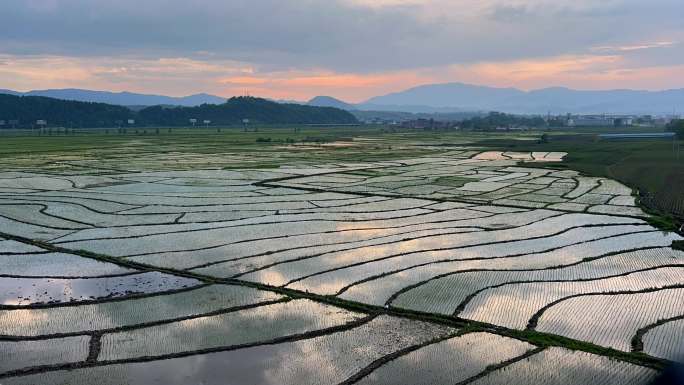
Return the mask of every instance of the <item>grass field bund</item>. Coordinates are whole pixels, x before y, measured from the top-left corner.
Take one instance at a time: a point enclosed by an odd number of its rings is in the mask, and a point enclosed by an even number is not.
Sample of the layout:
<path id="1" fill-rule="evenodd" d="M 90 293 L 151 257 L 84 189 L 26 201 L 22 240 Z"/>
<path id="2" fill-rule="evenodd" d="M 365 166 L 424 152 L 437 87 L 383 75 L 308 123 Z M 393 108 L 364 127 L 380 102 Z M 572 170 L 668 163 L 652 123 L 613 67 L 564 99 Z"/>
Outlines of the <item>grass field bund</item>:
<path id="1" fill-rule="evenodd" d="M 233 129 L 194 131 L 179 129 L 157 135 L 119 135 L 95 131 L 66 136 L 2 136 L 0 156 L 0 384 L 226 384 L 386 384 L 445 383 L 646 384 L 671 363 L 684 359 L 684 253 L 671 246 L 684 238 L 674 231 L 681 196 L 658 197 L 659 186 L 682 172 L 669 143 L 654 141 L 608 143 L 588 141 L 584 133 L 560 133 L 548 143 L 538 143 L 538 133 L 473 134 L 397 132 L 361 127 L 336 130 L 277 128 L 249 132 Z M 673 156 L 652 173 L 643 173 L 660 157 Z M 644 208 L 643 196 L 670 203 Z M 637 170 L 628 170 L 639 160 L 649 159 Z"/>

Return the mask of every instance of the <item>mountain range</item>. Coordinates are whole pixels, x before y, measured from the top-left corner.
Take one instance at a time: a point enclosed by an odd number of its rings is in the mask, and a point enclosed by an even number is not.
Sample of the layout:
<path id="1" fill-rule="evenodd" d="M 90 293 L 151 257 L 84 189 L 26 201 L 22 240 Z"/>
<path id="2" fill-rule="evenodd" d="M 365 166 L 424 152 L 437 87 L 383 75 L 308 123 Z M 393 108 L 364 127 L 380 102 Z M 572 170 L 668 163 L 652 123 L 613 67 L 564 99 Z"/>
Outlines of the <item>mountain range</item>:
<path id="1" fill-rule="evenodd" d="M 528 91 L 512 88 L 500 88 L 457 83 L 423 85 L 398 92 L 371 98 L 359 104 L 348 103 L 330 96 L 318 96 L 306 102 L 285 102 L 321 107 L 332 107 L 353 111 L 387 111 L 436 114 L 491 111 L 525 114 L 566 114 L 646 114 L 663 115 L 684 110 L 684 89 L 677 89 L 658 91 L 649 91 L 622 89 L 612 90 L 577 90 L 560 87 L 554 87 Z M 25 93 L 0 89 L 0 93 L 16 95 L 43 96 L 68 100 L 105 103 L 118 105 L 133 106 L 138 110 L 147 106 L 159 105 L 178 106 L 197 106 L 203 104 L 225 104 L 225 98 L 207 94 L 199 94 L 183 97 L 174 97 L 123 92 L 118 93 L 77 89 L 33 90 Z"/>
<path id="2" fill-rule="evenodd" d="M 0 94 L 8 94 L 18 96 L 40 96 L 74 101 L 104 103 L 116 105 L 133 106 L 171 105 L 180 106 L 198 106 L 202 104 L 222 104 L 228 99 L 203 93 L 182 97 L 174 97 L 159 95 L 131 93 L 132 92 L 119 92 L 97 91 L 81 89 L 59 89 L 37 90 L 25 92 L 20 92 L 0 89 Z"/>
<path id="3" fill-rule="evenodd" d="M 333 97 L 327 96 L 317 96 L 306 102 L 307 105 L 321 107 L 332 107 L 347 110 L 358 110 L 359 106 L 353 104 L 347 103 Z"/>
<path id="4" fill-rule="evenodd" d="M 499 88 L 471 85 L 460 83 L 448 83 L 419 86 L 400 92 L 372 98 L 360 105 L 363 110 L 369 105 L 375 108 L 379 106 L 395 108 L 399 106 L 427 106 L 431 108 L 456 108 L 460 110 L 480 110 L 530 114 L 544 114 L 548 112 L 559 114 L 565 113 L 596 114 L 606 113 L 613 114 L 671 114 L 673 109 L 681 111 L 684 107 L 684 89 L 677 89 L 658 91 L 646 91 L 625 89 L 592 91 L 576 90 L 560 87 L 556 87 L 525 91 L 514 88 Z"/>
<path id="5" fill-rule="evenodd" d="M 0 94 L 0 129 L 9 127 L 16 128 L 34 128 L 39 121 L 45 121 L 51 127 L 117 127 L 122 125 L 134 127 L 159 127 L 188 126 L 197 122 L 221 126 L 234 125 L 242 125 L 245 119 L 258 124 L 358 124 L 357 119 L 350 112 L 335 108 L 310 106 L 298 104 L 283 104 L 259 98 L 247 97 L 234 97 L 221 104 L 204 104 L 193 107 L 185 107 L 181 106 L 167 107 L 160 105 L 147 107 L 138 111 L 119 105 L 68 100 L 38 96 L 28 96 Z"/>

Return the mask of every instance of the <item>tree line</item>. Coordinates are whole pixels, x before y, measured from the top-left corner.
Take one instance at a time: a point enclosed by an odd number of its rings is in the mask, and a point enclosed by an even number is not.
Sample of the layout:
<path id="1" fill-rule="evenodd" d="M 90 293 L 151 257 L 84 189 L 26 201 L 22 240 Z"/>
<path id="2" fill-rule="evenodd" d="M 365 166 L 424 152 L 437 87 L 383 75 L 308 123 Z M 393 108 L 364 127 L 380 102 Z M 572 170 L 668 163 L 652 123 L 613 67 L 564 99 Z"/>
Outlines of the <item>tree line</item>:
<path id="1" fill-rule="evenodd" d="M 190 119 L 197 119 L 197 124 L 202 125 L 205 120 L 210 121 L 212 125 L 233 125 L 242 124 L 245 118 L 254 123 L 271 124 L 350 124 L 357 123 L 356 117 L 346 111 L 329 107 L 317 107 L 293 104 L 281 104 L 263 99 L 251 97 L 235 97 L 220 105 L 205 104 L 197 107 L 178 107 L 156 106 L 148 107 L 136 112 L 126 107 L 101 103 L 83 102 L 33 96 L 19 96 L 0 94 L 0 128 L 31 128 L 36 126 L 39 120 L 45 120 L 50 127 L 79 127 L 88 128 L 111 127 L 132 125 L 140 127 L 151 126 L 191 126 Z"/>
<path id="2" fill-rule="evenodd" d="M 521 127 L 532 128 L 538 128 L 547 127 L 547 123 L 542 117 L 536 116 L 527 116 L 515 115 L 497 112 L 491 112 L 485 116 L 478 116 L 464 120 L 459 124 L 461 128 L 466 129 L 486 131 L 495 129 L 500 127 L 509 128 Z"/>
<path id="3" fill-rule="evenodd" d="M 666 127 L 667 131 L 672 132 L 676 134 L 678 138 L 684 140 L 684 119 L 673 119 Z"/>

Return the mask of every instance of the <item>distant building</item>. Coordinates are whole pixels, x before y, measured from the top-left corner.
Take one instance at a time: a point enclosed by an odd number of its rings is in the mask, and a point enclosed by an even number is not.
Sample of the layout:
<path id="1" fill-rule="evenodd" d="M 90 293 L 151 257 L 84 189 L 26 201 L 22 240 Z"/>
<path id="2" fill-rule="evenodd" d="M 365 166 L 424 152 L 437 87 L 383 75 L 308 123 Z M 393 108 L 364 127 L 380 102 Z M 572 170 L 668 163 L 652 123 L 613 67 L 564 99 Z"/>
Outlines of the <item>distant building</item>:
<path id="1" fill-rule="evenodd" d="M 432 130 L 451 130 L 460 128 L 458 122 L 448 121 L 443 121 L 431 119 L 418 118 L 420 119 L 409 120 L 401 122 L 400 125 L 403 128 L 415 129 Z"/>
<path id="2" fill-rule="evenodd" d="M 672 139 L 675 137 L 675 133 L 671 132 L 657 132 L 653 133 L 629 133 L 607 134 L 600 134 L 599 138 L 603 140 L 614 140 L 637 139 Z"/>
<path id="3" fill-rule="evenodd" d="M 660 117 L 658 118 L 656 118 L 653 122 L 655 127 L 663 127 L 670 123 L 671 121 L 671 119 Z"/>
<path id="4" fill-rule="evenodd" d="M 575 127 L 597 127 L 614 126 L 615 122 L 614 118 L 605 118 L 583 117 L 579 117 L 577 118 L 573 118 L 568 120 L 568 126 Z"/>
<path id="5" fill-rule="evenodd" d="M 500 126 L 495 128 L 496 131 L 525 131 L 530 129 L 527 127 L 506 127 Z"/>
<path id="6" fill-rule="evenodd" d="M 581 115 L 583 116 L 570 117 L 567 121 L 567 125 L 573 127 L 604 127 L 613 126 L 617 127 L 622 126 L 633 126 L 635 120 L 634 116 L 616 115 L 611 116 L 601 115 Z"/>

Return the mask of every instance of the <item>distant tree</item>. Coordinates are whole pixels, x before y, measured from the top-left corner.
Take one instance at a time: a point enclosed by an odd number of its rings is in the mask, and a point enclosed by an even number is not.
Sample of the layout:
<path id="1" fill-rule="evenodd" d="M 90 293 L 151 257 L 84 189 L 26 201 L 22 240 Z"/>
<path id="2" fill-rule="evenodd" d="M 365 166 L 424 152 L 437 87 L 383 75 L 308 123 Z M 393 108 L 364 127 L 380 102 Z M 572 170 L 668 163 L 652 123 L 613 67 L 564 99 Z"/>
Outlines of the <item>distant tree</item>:
<path id="1" fill-rule="evenodd" d="M 678 240 L 673 242 L 671 246 L 673 249 L 678 250 L 684 251 L 684 241 Z M 684 225 L 682 225 L 682 228 L 684 228 Z"/>
<path id="2" fill-rule="evenodd" d="M 99 103 L 70 101 L 44 97 L 26 96 L 19 96 L 0 94 L 0 120 L 9 121 L 8 127 L 21 127 L 32 128 L 37 120 L 47 120 L 51 126 L 60 126 L 69 127 L 75 122 L 79 122 L 79 127 L 117 127 L 122 129 L 122 134 L 126 133 L 124 123 L 131 119 L 141 126 L 162 126 L 171 127 L 186 126 L 189 119 L 200 116 L 218 125 L 240 125 L 244 116 L 250 116 L 250 120 L 260 123 L 271 124 L 354 124 L 358 123 L 357 119 L 347 111 L 330 107 L 318 107 L 294 104 L 281 104 L 264 99 L 249 97 L 235 97 L 220 105 L 205 104 L 195 107 L 173 107 L 155 106 L 146 108 L 136 112 L 125 107 Z"/>
<path id="3" fill-rule="evenodd" d="M 126 107 L 97 103 L 70 101 L 44 97 L 28 96 L 19 96 L 0 94 L 0 119 L 8 120 L 12 126 L 23 127 L 31 127 L 34 122 L 45 119 L 52 126 L 60 126 L 69 127 L 74 122 L 80 122 L 84 125 L 91 127 L 113 127 L 117 121 L 133 118 L 134 113 Z"/>
<path id="4" fill-rule="evenodd" d="M 684 140 L 684 120 L 680 119 L 676 119 L 671 122 L 667 125 L 667 130 L 676 134 L 678 138 Z"/>
<path id="5" fill-rule="evenodd" d="M 477 116 L 463 121 L 460 125 L 462 128 L 483 131 L 493 130 L 499 127 L 511 128 L 516 127 L 543 128 L 547 126 L 547 124 L 541 116 L 533 116 L 515 115 L 496 112 L 491 112 L 485 116 Z"/>
<path id="6" fill-rule="evenodd" d="M 567 121 L 565 118 L 559 117 L 551 117 L 547 122 L 548 127 L 563 127 L 567 125 Z"/>
<path id="7" fill-rule="evenodd" d="M 243 116 L 250 116 L 250 121 L 269 124 L 353 124 L 358 122 L 352 114 L 346 111 L 329 107 L 317 107 L 294 104 L 282 104 L 254 97 L 233 97 L 223 104 L 217 105 L 204 104 L 197 107 L 180 107 L 168 108 L 160 106 L 149 107 L 139 111 L 138 118 L 148 124 L 172 126 L 179 126 L 186 125 L 190 118 L 201 116 L 217 125 L 234 125 L 243 124 Z"/>

